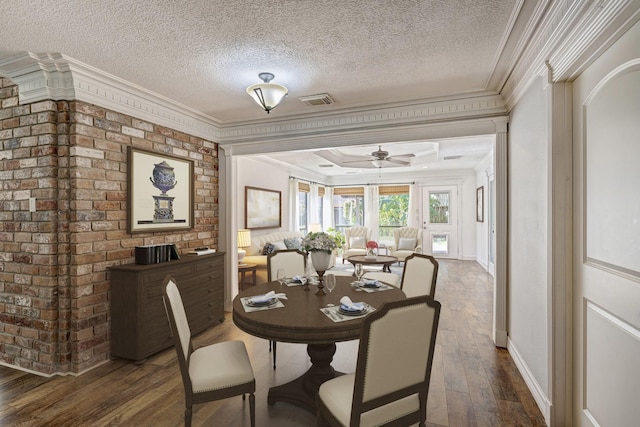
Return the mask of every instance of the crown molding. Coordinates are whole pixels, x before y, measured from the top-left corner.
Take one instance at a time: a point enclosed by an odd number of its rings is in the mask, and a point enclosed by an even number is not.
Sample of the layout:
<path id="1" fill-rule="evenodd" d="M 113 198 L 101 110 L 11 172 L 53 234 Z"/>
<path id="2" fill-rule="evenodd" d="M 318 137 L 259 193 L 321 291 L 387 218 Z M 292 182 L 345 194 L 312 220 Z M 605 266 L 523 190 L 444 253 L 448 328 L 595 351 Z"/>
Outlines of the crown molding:
<path id="1" fill-rule="evenodd" d="M 539 25 L 501 92 L 505 100 L 506 108 L 510 111 L 537 76 L 545 76 L 550 69 L 552 82 L 569 81 L 574 78 L 640 18 L 640 0 L 619 0 L 597 1 L 566 0 L 549 2 L 541 0 L 535 15 L 539 17 Z"/>
<path id="2" fill-rule="evenodd" d="M 20 104 L 32 103 L 44 100 L 76 100 L 93 104 L 209 140 L 217 140 L 219 133 L 219 124 L 213 119 L 193 109 L 136 85 L 59 53 L 36 53 L 26 52 L 0 59 L 0 72 L 8 76 L 19 88 Z"/>
<path id="3" fill-rule="evenodd" d="M 348 129 L 328 130 L 327 128 L 317 129 L 313 133 L 298 135 L 282 135 L 281 137 L 256 139 L 250 142 L 236 143 L 223 143 L 219 144 L 231 155 L 241 155 L 300 150 L 343 147 L 354 145 L 362 145 L 383 144 L 391 142 L 414 141 L 495 134 L 505 129 L 509 117 L 503 113 L 499 116 L 476 118 L 467 118 L 463 117 L 457 120 L 411 123 L 399 125 L 376 126 Z"/>
<path id="4" fill-rule="evenodd" d="M 607 49 L 625 32 L 640 19 L 640 0 L 618 0 L 616 1 L 599 2 L 592 8 L 587 10 L 550 56 L 549 61 L 553 71 L 552 82 L 570 81 L 576 78 L 591 63 Z"/>
<path id="5" fill-rule="evenodd" d="M 288 139 L 347 132 L 357 130 L 398 127 L 450 121 L 464 118 L 469 119 L 504 115 L 506 111 L 504 101 L 500 95 L 490 92 L 477 93 L 427 100 L 389 104 L 359 108 L 345 109 L 335 112 L 305 116 L 291 117 L 274 120 L 255 122 L 246 122 L 225 126 L 221 130 L 219 142 L 223 145 L 287 140 Z"/>
<path id="6" fill-rule="evenodd" d="M 475 134 L 493 133 L 492 120 L 506 115 L 506 108 L 502 96 L 493 92 L 481 92 L 423 100 L 353 108 L 330 112 L 292 116 L 279 119 L 262 119 L 258 121 L 223 124 L 204 114 L 148 90 L 59 53 L 48 54 L 24 53 L 0 59 L 0 71 L 12 79 L 19 87 L 20 102 L 24 104 L 47 100 L 77 100 L 93 104 L 216 142 L 224 146 L 238 145 L 237 153 L 263 153 L 268 145 L 275 151 L 282 151 L 283 144 L 289 150 L 294 143 L 298 147 L 318 148 L 318 140 L 329 140 L 333 146 L 343 146 L 358 143 L 385 143 L 391 141 L 424 139 L 427 135 L 434 137 L 464 136 Z M 469 134 L 441 130 L 455 122 L 459 128 L 463 121 L 463 127 L 472 127 Z M 490 119 L 478 125 L 478 119 Z"/>

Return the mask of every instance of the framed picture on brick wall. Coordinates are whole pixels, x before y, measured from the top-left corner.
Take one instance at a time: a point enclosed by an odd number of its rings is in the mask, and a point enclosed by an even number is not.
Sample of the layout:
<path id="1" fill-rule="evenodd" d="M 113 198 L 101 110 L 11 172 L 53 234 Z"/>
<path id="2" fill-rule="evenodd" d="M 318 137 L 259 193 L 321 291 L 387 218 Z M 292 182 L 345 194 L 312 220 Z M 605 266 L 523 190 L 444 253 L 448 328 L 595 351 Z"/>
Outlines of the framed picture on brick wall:
<path id="1" fill-rule="evenodd" d="M 194 202 L 193 161 L 186 159 L 129 147 L 128 154 L 128 233 L 163 231 L 187 230 L 193 228 L 194 222 Z"/>

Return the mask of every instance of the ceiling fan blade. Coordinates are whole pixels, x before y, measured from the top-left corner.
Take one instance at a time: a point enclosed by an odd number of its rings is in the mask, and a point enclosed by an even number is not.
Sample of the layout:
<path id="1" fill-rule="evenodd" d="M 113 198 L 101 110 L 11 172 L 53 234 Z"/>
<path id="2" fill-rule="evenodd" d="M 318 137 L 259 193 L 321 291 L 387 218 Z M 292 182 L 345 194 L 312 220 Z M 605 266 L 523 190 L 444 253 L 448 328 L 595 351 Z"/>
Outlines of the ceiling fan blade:
<path id="1" fill-rule="evenodd" d="M 349 163 L 357 163 L 368 162 L 374 160 L 374 158 L 370 156 L 363 156 L 362 158 L 349 160 L 344 161 L 340 162 L 345 164 Z"/>
<path id="2" fill-rule="evenodd" d="M 415 154 L 410 153 L 408 154 L 403 154 L 391 156 L 387 158 L 387 160 L 396 159 L 411 158 L 415 157 Z"/>
<path id="3" fill-rule="evenodd" d="M 386 160 L 387 162 L 401 165 L 408 166 L 410 165 L 410 161 L 409 160 L 399 159 L 395 157 L 393 158 L 387 158 Z"/>

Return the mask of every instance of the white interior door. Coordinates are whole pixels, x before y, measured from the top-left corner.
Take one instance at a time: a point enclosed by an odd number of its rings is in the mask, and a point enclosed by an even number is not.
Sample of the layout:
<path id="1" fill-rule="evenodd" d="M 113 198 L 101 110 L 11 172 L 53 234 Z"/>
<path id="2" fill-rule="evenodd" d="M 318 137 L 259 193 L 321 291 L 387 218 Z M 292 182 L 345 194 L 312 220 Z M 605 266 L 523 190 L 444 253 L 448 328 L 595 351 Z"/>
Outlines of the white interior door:
<path id="1" fill-rule="evenodd" d="M 638 140 L 640 126 L 640 24 L 636 24 L 630 31 L 581 75 L 574 83 L 574 284 L 574 425 L 625 426 L 637 425 L 640 418 L 640 254 L 640 167 L 640 146 Z"/>
<path id="2" fill-rule="evenodd" d="M 458 213 L 459 209 L 458 202 L 458 195 L 459 191 L 457 186 L 428 186 L 423 188 L 422 201 L 423 199 L 423 253 L 441 258 L 459 258 L 458 253 Z"/>

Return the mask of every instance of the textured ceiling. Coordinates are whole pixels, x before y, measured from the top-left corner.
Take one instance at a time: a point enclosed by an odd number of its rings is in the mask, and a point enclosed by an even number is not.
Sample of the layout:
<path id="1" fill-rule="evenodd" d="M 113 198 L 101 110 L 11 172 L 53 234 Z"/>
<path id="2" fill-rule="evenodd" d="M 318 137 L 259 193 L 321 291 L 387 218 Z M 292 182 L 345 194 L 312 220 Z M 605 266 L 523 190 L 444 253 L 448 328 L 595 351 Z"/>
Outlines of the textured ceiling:
<path id="1" fill-rule="evenodd" d="M 0 58 L 20 52 L 61 53 L 193 108 L 224 123 L 267 118 L 245 92 L 246 87 L 258 81 L 257 73 L 268 70 L 276 75 L 274 82 L 288 86 L 289 96 L 270 116 L 277 117 L 435 97 L 468 92 L 489 90 L 498 92 L 507 72 L 504 48 L 519 0 L 315 0 L 281 1 L 231 0 L 149 0 L 143 1 L 61 0 L 1 0 L 3 23 L 0 27 Z M 310 107 L 299 101 L 298 97 L 327 92 L 337 101 L 332 106 Z"/>

